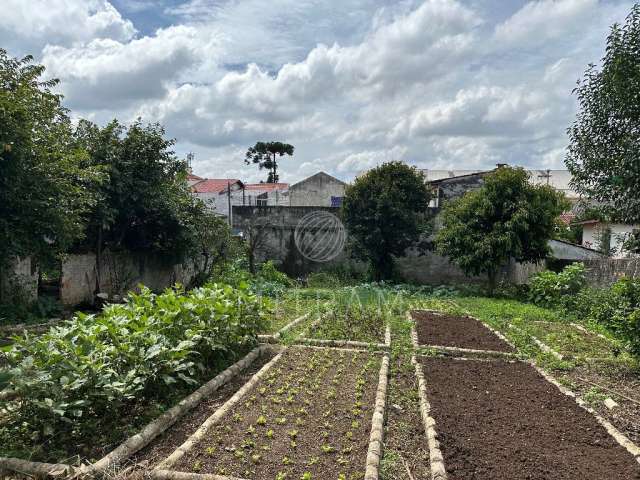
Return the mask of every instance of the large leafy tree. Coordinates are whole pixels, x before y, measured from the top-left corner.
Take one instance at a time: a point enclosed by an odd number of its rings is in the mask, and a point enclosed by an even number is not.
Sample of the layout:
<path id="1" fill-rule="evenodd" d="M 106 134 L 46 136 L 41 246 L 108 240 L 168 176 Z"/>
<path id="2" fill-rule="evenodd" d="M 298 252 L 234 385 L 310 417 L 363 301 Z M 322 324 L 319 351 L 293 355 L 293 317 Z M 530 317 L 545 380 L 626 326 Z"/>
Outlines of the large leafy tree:
<path id="1" fill-rule="evenodd" d="M 83 235 L 83 216 L 96 202 L 93 185 L 100 180 L 99 169 L 88 167 L 86 153 L 75 144 L 72 127 L 66 110 L 61 104 L 61 97 L 50 90 L 56 85 L 57 80 L 42 80 L 45 67 L 33 63 L 31 56 L 18 59 L 9 56 L 5 50 L 0 49 L 0 265 L 15 256 L 31 256 L 37 261 L 49 260 Z"/>
<path id="2" fill-rule="evenodd" d="M 580 193 L 604 206 L 614 220 L 632 223 L 640 223 L 640 6 L 635 4 L 624 25 L 614 25 L 607 39 L 606 51 L 600 70 L 594 65 L 589 65 L 584 77 L 575 90 L 579 105 L 579 110 L 575 121 L 568 131 L 570 139 L 566 164 L 573 176 L 574 187 Z"/>
<path id="3" fill-rule="evenodd" d="M 187 168 L 186 162 L 177 158 L 171 149 L 175 141 L 165 138 L 164 128 L 157 124 L 143 124 L 139 119 L 127 128 L 115 120 L 102 128 L 88 121 L 81 121 L 76 131 L 77 143 L 88 152 L 91 164 L 106 172 L 107 180 L 98 189 L 97 195 L 100 200 L 87 217 L 87 236 L 83 246 L 99 253 L 105 248 L 152 252 L 173 256 L 178 260 L 193 254 L 204 255 L 208 267 L 216 262 L 218 254 L 223 253 L 230 238 L 228 226 L 220 219 L 207 210 L 203 202 L 192 195 L 186 182 Z"/>
<path id="4" fill-rule="evenodd" d="M 546 258 L 549 253 L 548 240 L 553 237 L 558 216 L 569 207 L 569 203 L 561 192 L 548 185 L 532 185 L 529 181 L 529 174 L 522 168 L 501 167 L 486 177 L 484 185 L 479 189 L 468 192 L 460 198 L 445 205 L 442 214 L 442 227 L 436 235 L 436 246 L 439 253 L 448 257 L 468 275 L 486 274 L 492 291 L 500 269 L 513 259 L 519 262 L 535 262 Z"/>
<path id="5" fill-rule="evenodd" d="M 252 147 L 250 147 L 246 153 L 245 160 L 245 164 L 258 164 L 260 170 L 265 169 L 269 170 L 267 183 L 277 183 L 279 179 L 277 171 L 278 166 L 277 162 L 277 158 L 286 155 L 292 156 L 294 152 L 294 148 L 292 145 L 280 142 L 258 142 Z"/>
<path id="6" fill-rule="evenodd" d="M 388 278 L 392 275 L 393 265 L 393 256 L 402 255 L 406 249 L 418 241 L 421 233 L 425 232 L 426 224 L 426 213 L 430 196 L 422 175 L 415 167 L 411 167 L 401 162 L 389 162 L 371 170 L 356 179 L 354 183 L 346 188 L 342 209 L 343 216 L 352 242 L 354 254 L 369 263 L 374 277 L 378 280 Z"/>

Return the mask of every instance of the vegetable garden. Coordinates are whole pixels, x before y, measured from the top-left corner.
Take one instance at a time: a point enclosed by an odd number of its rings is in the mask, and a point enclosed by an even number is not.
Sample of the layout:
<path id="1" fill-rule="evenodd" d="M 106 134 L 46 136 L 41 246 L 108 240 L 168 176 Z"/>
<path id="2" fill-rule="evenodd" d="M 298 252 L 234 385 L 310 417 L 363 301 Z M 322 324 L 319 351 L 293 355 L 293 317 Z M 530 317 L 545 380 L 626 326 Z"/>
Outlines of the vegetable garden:
<path id="1" fill-rule="evenodd" d="M 601 478 L 605 470 L 621 478 L 640 478 L 637 421 L 640 412 L 633 408 L 640 368 L 623 343 L 588 324 L 557 317 L 557 312 L 519 302 L 464 295 L 449 290 L 373 285 L 328 290 L 291 288 L 283 295 L 258 296 L 255 286 L 239 280 L 234 286 L 213 284 L 187 292 L 173 289 L 157 295 L 145 290 L 95 316 L 80 315 L 41 334 L 16 337 L 5 360 L 0 421 L 0 469 L 34 475 L 115 475 L 125 479 L 262 479 L 425 480 L 446 472 L 449 478 L 518 478 L 524 467 L 532 479 L 549 478 L 549 472 L 564 472 L 560 478 L 575 478 L 571 472 L 581 472 L 581 478 Z M 579 403 L 562 392 L 549 375 L 580 394 Z M 603 399 L 614 399 L 620 408 L 609 412 Z M 599 397 L 589 382 L 598 384 Z"/>

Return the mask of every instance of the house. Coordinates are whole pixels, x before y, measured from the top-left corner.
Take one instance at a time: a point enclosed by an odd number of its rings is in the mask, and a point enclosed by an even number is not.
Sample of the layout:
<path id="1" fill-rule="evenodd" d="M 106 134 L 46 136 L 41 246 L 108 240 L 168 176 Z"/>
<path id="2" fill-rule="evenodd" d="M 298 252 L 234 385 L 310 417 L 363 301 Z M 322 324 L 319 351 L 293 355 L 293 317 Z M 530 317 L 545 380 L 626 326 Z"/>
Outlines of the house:
<path id="1" fill-rule="evenodd" d="M 237 192 L 242 192 L 244 186 L 243 182 L 238 179 L 206 179 L 193 184 L 191 188 L 194 195 L 204 201 L 207 206 L 219 214 L 225 216 L 229 216 L 229 208 L 232 196 Z"/>
<path id="2" fill-rule="evenodd" d="M 193 186 L 193 185 L 202 181 L 205 180 L 205 179 L 194 174 L 190 172 L 187 175 L 187 182 L 189 186 Z"/>
<path id="3" fill-rule="evenodd" d="M 253 184 L 245 184 L 244 189 L 244 195 L 241 202 L 233 204 L 235 205 L 256 206 L 275 206 L 288 205 L 289 202 L 288 197 L 289 183 L 255 183 Z"/>
<path id="4" fill-rule="evenodd" d="M 289 206 L 307 206 L 330 207 L 340 207 L 345 194 L 346 183 L 326 173 L 321 171 L 301 181 L 290 186 L 288 191 L 289 201 Z"/>
<path id="5" fill-rule="evenodd" d="M 446 201 L 460 197 L 467 191 L 479 188 L 484 184 L 484 177 L 496 170 L 431 170 L 421 169 L 426 181 L 431 187 L 433 196 L 429 207 L 440 208 Z M 549 185 L 564 193 L 570 202 L 574 205 L 578 200 L 578 195 L 571 187 L 570 183 L 572 178 L 570 173 L 566 170 L 540 170 L 532 169 L 528 171 L 531 184 L 544 184 Z M 566 219 L 572 219 L 574 215 L 567 212 Z M 499 164 L 496 168 L 500 168 L 504 164 Z"/>
<path id="6" fill-rule="evenodd" d="M 582 246 L 595 249 L 613 258 L 626 258 L 633 254 L 624 248 L 624 244 L 632 235 L 636 236 L 640 235 L 640 225 L 633 225 L 609 222 L 594 219 L 575 223 L 583 226 Z"/>

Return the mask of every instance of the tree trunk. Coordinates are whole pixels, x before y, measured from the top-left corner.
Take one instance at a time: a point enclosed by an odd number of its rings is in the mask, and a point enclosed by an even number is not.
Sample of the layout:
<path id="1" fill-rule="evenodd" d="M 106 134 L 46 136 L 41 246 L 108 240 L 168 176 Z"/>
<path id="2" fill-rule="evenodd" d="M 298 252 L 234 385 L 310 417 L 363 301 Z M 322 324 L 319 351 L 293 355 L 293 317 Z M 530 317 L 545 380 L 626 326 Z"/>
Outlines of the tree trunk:
<path id="1" fill-rule="evenodd" d="M 489 290 L 489 295 L 492 296 L 494 294 L 497 281 L 497 269 L 493 269 L 487 272 L 487 273 L 489 284 L 488 286 Z"/>

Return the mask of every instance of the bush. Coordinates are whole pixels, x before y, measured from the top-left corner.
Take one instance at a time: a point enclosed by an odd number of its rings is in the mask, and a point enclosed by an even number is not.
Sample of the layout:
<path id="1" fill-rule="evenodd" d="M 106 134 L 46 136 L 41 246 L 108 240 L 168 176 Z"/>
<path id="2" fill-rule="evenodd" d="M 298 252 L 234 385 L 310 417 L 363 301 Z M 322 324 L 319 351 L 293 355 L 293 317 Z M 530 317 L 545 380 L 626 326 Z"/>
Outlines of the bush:
<path id="1" fill-rule="evenodd" d="M 55 440 L 81 437 L 94 431 L 103 433 L 101 423 L 120 416 L 127 418 L 137 403 L 153 399 L 162 400 L 177 388 L 195 385 L 204 375 L 221 370 L 255 344 L 257 332 L 262 330 L 265 320 L 260 300 L 246 288 L 211 284 L 185 293 L 181 288 L 169 289 L 157 296 L 144 287 L 139 294 L 130 294 L 124 304 L 108 305 L 99 316 L 81 314 L 39 337 L 26 336 L 17 339 L 13 349 L 8 353 L 9 369 L 5 386 L 17 393 L 18 400 L 10 404 L 11 415 L 3 430 L 14 429 L 10 438 L 15 441 L 27 434 L 26 444 L 42 443 L 55 435 Z M 128 420 L 119 419 L 126 425 Z"/>
<path id="2" fill-rule="evenodd" d="M 591 306 L 590 317 L 597 322 L 605 326 L 623 340 L 629 350 L 636 355 L 640 355 L 640 279 L 634 279 L 623 277 L 605 291 L 606 295 L 599 295 L 596 301 L 592 301 Z"/>
<path id="3" fill-rule="evenodd" d="M 586 286 L 585 268 L 583 264 L 579 263 L 575 263 L 567 266 L 559 273 L 548 271 L 539 272 L 532 277 L 529 287 L 529 298 L 534 304 L 545 307 L 562 307 L 570 309 L 575 306 L 578 293 Z"/>

